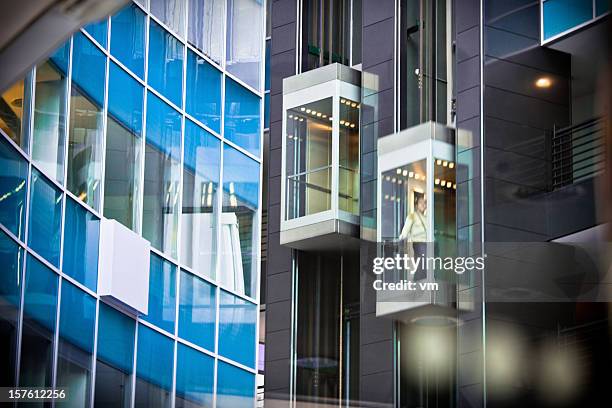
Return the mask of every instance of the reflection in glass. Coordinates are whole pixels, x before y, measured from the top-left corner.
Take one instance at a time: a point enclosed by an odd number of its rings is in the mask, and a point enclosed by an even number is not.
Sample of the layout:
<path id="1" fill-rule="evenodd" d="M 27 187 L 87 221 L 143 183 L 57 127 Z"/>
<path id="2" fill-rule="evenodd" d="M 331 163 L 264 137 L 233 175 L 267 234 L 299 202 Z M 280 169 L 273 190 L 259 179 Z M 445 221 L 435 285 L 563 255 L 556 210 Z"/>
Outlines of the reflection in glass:
<path id="1" fill-rule="evenodd" d="M 148 98 L 146 145 L 145 152 L 145 176 L 143 214 L 143 237 L 150 241 L 152 246 L 163 251 L 173 257 L 177 258 L 177 233 L 179 208 L 180 178 L 181 167 L 180 162 L 181 115 L 153 94 L 149 93 Z"/>
<path id="2" fill-rule="evenodd" d="M 53 57 L 36 67 L 36 77 L 34 117 L 34 123 L 32 139 L 32 159 L 44 172 L 62 183 L 64 175 L 64 149 L 66 125 L 67 95 L 67 82 L 66 73 L 61 67 L 56 58 Z"/>
<path id="3" fill-rule="evenodd" d="M 255 375 L 224 362 L 218 361 L 217 386 L 217 393 L 216 408 L 233 408 L 252 407 L 255 396 Z"/>
<path id="4" fill-rule="evenodd" d="M 214 61 L 221 65 L 223 47 L 224 34 L 223 28 L 225 0 L 191 0 L 189 6 L 188 41 L 197 48 Z"/>
<path id="5" fill-rule="evenodd" d="M 338 193 L 339 197 L 339 209 L 359 216 L 359 107 L 359 103 L 348 99 L 340 98 L 339 136 L 339 189 Z"/>
<path id="6" fill-rule="evenodd" d="M 108 23 L 106 17 L 102 20 L 97 22 L 90 23 L 83 28 L 105 49 L 107 45 L 107 35 Z"/>
<path id="7" fill-rule="evenodd" d="M 219 269 L 221 275 L 217 279 L 226 287 L 240 293 L 255 297 L 257 292 L 255 288 L 258 263 L 257 241 L 259 233 L 258 227 L 259 187 L 260 172 L 258 163 L 232 147 L 224 144 L 223 151 L 223 210 L 220 221 L 221 227 L 221 253 Z"/>
<path id="8" fill-rule="evenodd" d="M 575 0 L 547 0 L 542 4 L 543 22 L 543 32 L 545 40 L 581 24 L 593 18 L 593 1 Z"/>
<path id="9" fill-rule="evenodd" d="M 313 214 L 331 209 L 331 175 L 332 153 L 332 97 L 287 110 L 286 149 L 286 167 L 287 177 L 286 182 L 287 206 L 286 210 L 287 220 Z"/>
<path id="10" fill-rule="evenodd" d="M 145 33 L 146 15 L 137 7 L 132 4 L 120 11 L 112 17 L 111 24 L 112 28 L 111 35 L 111 54 L 115 56 L 118 60 L 139 77 L 143 78 L 144 74 L 145 42 Z M 110 84 L 113 84 L 111 79 Z"/>
<path id="11" fill-rule="evenodd" d="M 228 0 L 226 52 L 226 66 L 227 70 L 255 89 L 260 90 L 260 83 L 262 55 L 263 15 L 264 2 L 256 0 Z"/>
<path id="12" fill-rule="evenodd" d="M 138 328 L 137 359 L 137 374 L 135 396 L 135 407 L 140 408 L 159 408 L 170 407 L 172 403 L 171 393 L 172 387 L 173 359 L 173 341 L 169 338 L 141 324 Z"/>
<path id="13" fill-rule="evenodd" d="M 62 192 L 57 188 L 41 174 L 33 168 L 31 177 L 30 198 L 28 245 L 39 254 L 56 267 L 59 267 L 60 251 L 60 234 L 62 210 Z"/>
<path id="14" fill-rule="evenodd" d="M 0 346 L 2 350 L 0 357 L 0 384 L 7 386 L 16 386 L 15 369 L 17 349 L 17 328 L 18 324 L 21 293 L 21 283 L 23 256 L 23 250 L 11 239 L 7 236 L 4 232 L 0 231 L 0 265 L 3 265 L 0 269 L 0 310 Z"/>
<path id="15" fill-rule="evenodd" d="M 166 97 L 177 106 L 181 106 L 181 95 L 183 68 L 183 46 L 178 39 L 177 39 L 155 22 L 151 20 L 149 31 L 148 83 L 152 86 Z"/>
<path id="16" fill-rule="evenodd" d="M 26 160 L 2 137 L 0 137 L 0 165 L 0 198 L 0 223 L 18 238 L 23 239 L 24 230 L 25 212 L 28 166 Z"/>
<path id="17" fill-rule="evenodd" d="M 26 150 L 27 148 L 27 138 L 22 129 L 22 122 L 24 102 L 24 80 L 22 79 L 15 83 L 0 95 L 0 129 L 19 146 Z"/>
<path id="18" fill-rule="evenodd" d="M 149 290 L 148 313 L 143 319 L 171 333 L 174 333 L 176 310 L 176 267 L 171 263 L 152 253 L 150 260 L 150 267 Z"/>
<path id="19" fill-rule="evenodd" d="M 222 355 L 249 367 L 255 368 L 255 330 L 256 322 L 258 317 L 256 305 L 224 291 L 220 291 L 219 306 L 219 348 L 218 352 Z"/>
<path id="20" fill-rule="evenodd" d="M 95 291 L 97 286 L 98 268 L 98 258 L 100 230 L 100 220 L 94 215 L 77 202 L 71 199 L 66 200 L 64 235 L 63 262 L 63 271 L 67 274 L 86 286 L 90 289 Z"/>
<path id="21" fill-rule="evenodd" d="M 64 387 L 70 390 L 70 400 L 66 405 L 75 406 L 86 406 L 89 402 L 91 390 L 92 360 L 95 324 L 96 302 L 94 298 L 67 281 L 63 279 L 61 290 L 61 298 L 59 332 L 59 340 L 57 364 L 57 377 L 56 382 L 58 387 Z M 56 405 L 64 405 L 56 401 Z"/>
<path id="22" fill-rule="evenodd" d="M 95 389 L 95 400 L 94 405 L 98 407 L 123 406 L 130 406 L 131 400 L 131 385 L 135 332 L 135 321 L 122 313 L 100 302 L 98 326 L 97 355 Z"/>
<path id="23" fill-rule="evenodd" d="M 101 161 L 103 129 L 102 111 L 104 92 L 105 58 L 101 51 L 89 40 L 80 33 L 74 35 L 72 80 L 73 84 L 71 93 L 68 156 L 68 171 L 67 188 L 80 199 L 95 209 L 99 209 L 100 193 L 100 183 L 102 174 Z"/>
<path id="24" fill-rule="evenodd" d="M 189 50 L 187 56 L 186 109 L 188 113 L 216 132 L 220 134 L 221 110 L 221 89 L 222 73 L 195 53 Z"/>
<path id="25" fill-rule="evenodd" d="M 220 167 L 220 140 L 187 119 L 185 125 L 182 214 L 181 219 L 182 224 L 181 259 L 185 264 L 199 273 L 214 278 L 215 274 L 215 255 L 217 251 L 216 226 L 216 220 L 218 216 L 217 195 Z"/>
<path id="26" fill-rule="evenodd" d="M 53 361 L 53 340 L 56 324 L 58 285 L 58 277 L 55 273 L 31 256 L 28 256 L 26 265 L 22 331 L 22 337 L 19 386 L 32 386 L 47 387 L 51 386 Z"/>
<path id="27" fill-rule="evenodd" d="M 136 230 L 139 213 L 139 197 L 141 189 L 140 177 L 143 95 L 143 87 L 116 65 L 112 62 L 110 69 L 108 104 L 108 117 L 106 146 L 104 200 L 104 217 L 115 219 L 132 230 Z"/>
<path id="28" fill-rule="evenodd" d="M 256 156 L 260 156 L 260 107 L 261 101 L 259 97 L 236 82 L 228 78 L 226 80 L 224 137 L 244 148 Z"/>
<path id="29" fill-rule="evenodd" d="M 177 357 L 176 388 L 176 393 L 175 408 L 184 408 L 207 407 L 212 406 L 213 398 L 214 362 L 213 358 L 178 342 Z"/>
<path id="30" fill-rule="evenodd" d="M 171 29 L 180 35 L 184 35 L 185 21 L 184 16 L 185 14 L 186 0 L 150 0 L 150 10 L 153 15 L 158 18 Z"/>
<path id="31" fill-rule="evenodd" d="M 214 341 L 216 313 L 216 290 L 214 286 L 203 280 L 185 271 L 181 271 L 180 295 L 179 304 L 179 336 L 193 343 L 212 351 L 214 351 Z"/>

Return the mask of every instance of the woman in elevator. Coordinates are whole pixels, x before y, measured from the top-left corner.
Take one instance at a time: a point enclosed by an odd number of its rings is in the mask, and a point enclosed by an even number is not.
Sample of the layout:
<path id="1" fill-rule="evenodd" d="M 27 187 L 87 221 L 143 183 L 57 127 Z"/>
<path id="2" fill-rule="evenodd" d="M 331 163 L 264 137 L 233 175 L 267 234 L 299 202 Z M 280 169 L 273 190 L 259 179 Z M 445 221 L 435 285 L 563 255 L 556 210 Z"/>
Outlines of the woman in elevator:
<path id="1" fill-rule="evenodd" d="M 427 218 L 425 214 L 427 207 L 427 203 L 424 195 L 416 196 L 414 210 L 406 218 L 405 222 L 399 237 L 400 240 L 405 240 L 412 243 L 414 253 L 413 256 L 414 259 L 421 256 L 426 257 L 427 239 Z M 414 280 L 419 280 L 426 277 L 426 272 L 423 266 L 424 260 L 423 260 L 414 274 Z"/>

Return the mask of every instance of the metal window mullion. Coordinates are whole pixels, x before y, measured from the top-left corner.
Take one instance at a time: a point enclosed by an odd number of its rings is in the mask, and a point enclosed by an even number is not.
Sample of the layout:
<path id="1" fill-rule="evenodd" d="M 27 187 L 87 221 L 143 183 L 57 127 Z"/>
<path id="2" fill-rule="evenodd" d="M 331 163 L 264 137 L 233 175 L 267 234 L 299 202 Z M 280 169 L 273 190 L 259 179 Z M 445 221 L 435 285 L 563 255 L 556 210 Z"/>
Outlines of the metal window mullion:
<path id="1" fill-rule="evenodd" d="M 138 199 L 139 212 L 136 223 L 137 232 L 142 236 L 143 229 L 144 207 L 145 176 L 146 154 L 147 121 L 148 89 L 148 62 L 149 58 L 150 24 L 149 13 L 146 13 L 145 22 L 145 54 L 144 58 L 145 62 L 144 71 L 143 75 L 144 79 L 142 117 L 141 152 L 139 174 L 140 189 Z"/>
<path id="2" fill-rule="evenodd" d="M 59 275 L 58 280 L 58 290 L 56 306 L 55 329 L 53 343 L 52 371 L 52 388 L 56 390 L 57 382 L 57 368 L 59 347 L 60 315 L 61 305 L 62 283 L 63 279 L 61 275 Z M 55 400 L 52 401 L 52 407 L 56 406 L 55 405 Z"/>
<path id="3" fill-rule="evenodd" d="M 104 55 L 105 59 L 105 72 L 103 96 L 102 119 L 102 125 L 100 161 L 100 180 L 99 191 L 100 195 L 99 204 L 99 213 L 102 219 L 104 208 L 105 177 L 106 146 L 108 113 L 108 104 L 109 78 L 109 70 L 110 62 L 106 51 Z M 107 42 L 108 44 L 110 41 L 110 19 L 108 19 Z"/>
<path id="4" fill-rule="evenodd" d="M 99 313 L 99 308 L 100 302 L 99 297 L 96 297 L 96 309 L 95 311 L 93 349 L 91 357 L 92 361 L 91 370 L 91 382 L 90 405 L 92 408 L 94 407 L 95 395 L 96 370 L 97 356 L 97 348 Z"/>

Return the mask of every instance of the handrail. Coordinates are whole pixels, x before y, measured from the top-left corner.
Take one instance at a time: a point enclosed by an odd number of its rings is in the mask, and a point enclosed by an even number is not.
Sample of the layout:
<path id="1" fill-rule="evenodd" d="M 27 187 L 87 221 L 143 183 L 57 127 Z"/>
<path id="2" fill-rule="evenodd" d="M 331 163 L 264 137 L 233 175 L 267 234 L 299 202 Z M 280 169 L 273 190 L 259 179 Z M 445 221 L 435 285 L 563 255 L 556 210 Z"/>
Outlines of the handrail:
<path id="1" fill-rule="evenodd" d="M 601 172 L 602 165 L 606 159 L 605 151 L 606 147 L 603 138 L 607 125 L 603 118 L 594 118 L 575 125 L 553 130 L 551 141 L 551 166 L 552 190 L 557 189 L 583 179 L 595 176 Z"/>

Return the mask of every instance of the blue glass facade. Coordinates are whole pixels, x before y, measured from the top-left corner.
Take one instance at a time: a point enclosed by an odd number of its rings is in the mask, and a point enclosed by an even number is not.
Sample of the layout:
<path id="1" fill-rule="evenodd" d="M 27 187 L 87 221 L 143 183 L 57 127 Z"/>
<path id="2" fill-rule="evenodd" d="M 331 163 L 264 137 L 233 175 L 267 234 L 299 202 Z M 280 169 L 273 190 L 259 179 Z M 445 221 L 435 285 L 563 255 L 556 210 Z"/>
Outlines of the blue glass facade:
<path id="1" fill-rule="evenodd" d="M 542 6 L 543 40 L 547 40 L 572 30 L 582 25 L 602 16 L 610 11 L 610 2 L 607 0 L 548 0 L 543 2 Z"/>
<path id="2" fill-rule="evenodd" d="M 255 391 L 259 266 L 261 141 L 263 132 L 262 106 L 264 93 L 255 79 L 262 70 L 262 48 L 240 70 L 238 54 L 224 61 L 222 50 L 227 37 L 226 22 L 238 18 L 223 2 L 214 2 L 214 13 L 208 13 L 202 3 L 180 0 L 133 2 L 113 15 L 80 29 L 47 59 L 32 69 L 33 115 L 24 122 L 20 140 L 2 130 L 0 136 L 0 290 L 2 334 L 6 344 L 0 376 L 4 385 L 41 386 L 67 386 L 75 406 L 130 406 L 157 407 L 232 406 L 228 401 L 252 404 Z M 103 256 L 100 241 L 103 217 L 114 219 L 151 242 L 148 313 L 141 314 L 98 293 L 99 266 Z M 208 21 L 220 31 L 214 34 L 193 25 Z M 255 23 L 251 36 L 263 46 L 263 35 Z M 263 4 L 252 2 L 251 7 L 263 17 Z M 26 91 L 24 107 L 31 97 Z"/>

